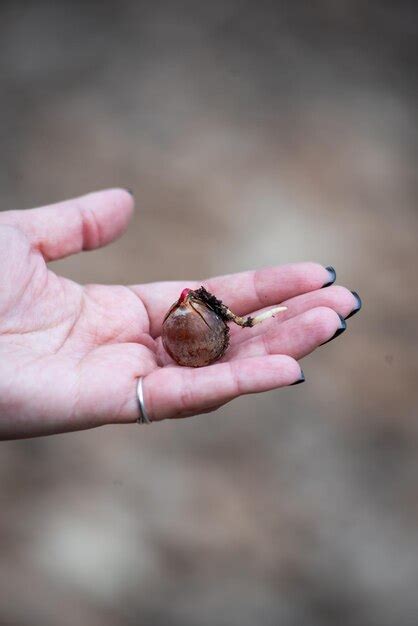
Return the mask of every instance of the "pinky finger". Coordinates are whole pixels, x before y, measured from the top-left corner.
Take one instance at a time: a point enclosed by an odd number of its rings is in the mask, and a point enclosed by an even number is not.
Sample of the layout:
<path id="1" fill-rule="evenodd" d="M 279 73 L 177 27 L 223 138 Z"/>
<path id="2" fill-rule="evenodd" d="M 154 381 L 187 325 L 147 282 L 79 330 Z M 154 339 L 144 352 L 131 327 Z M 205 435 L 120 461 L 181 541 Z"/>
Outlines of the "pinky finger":
<path id="1" fill-rule="evenodd" d="M 162 368 L 149 374 L 144 381 L 144 398 L 148 413 L 153 421 L 169 418 L 179 418 L 201 413 L 225 403 L 241 395 L 262 392 L 294 384 L 302 380 L 303 375 L 297 361 L 287 355 L 269 355 L 267 356 L 241 359 L 228 363 L 220 363 L 198 369 L 178 367 Z"/>

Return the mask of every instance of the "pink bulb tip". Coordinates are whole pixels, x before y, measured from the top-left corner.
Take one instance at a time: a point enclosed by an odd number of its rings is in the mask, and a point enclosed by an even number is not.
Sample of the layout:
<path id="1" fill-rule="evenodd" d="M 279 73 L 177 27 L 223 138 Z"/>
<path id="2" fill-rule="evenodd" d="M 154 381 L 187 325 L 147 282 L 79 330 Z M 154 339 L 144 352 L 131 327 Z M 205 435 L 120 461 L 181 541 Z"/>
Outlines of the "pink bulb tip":
<path id="1" fill-rule="evenodd" d="M 179 299 L 179 303 L 185 302 L 184 301 L 187 297 L 191 290 L 192 289 L 186 288 L 181 292 L 181 294 Z"/>

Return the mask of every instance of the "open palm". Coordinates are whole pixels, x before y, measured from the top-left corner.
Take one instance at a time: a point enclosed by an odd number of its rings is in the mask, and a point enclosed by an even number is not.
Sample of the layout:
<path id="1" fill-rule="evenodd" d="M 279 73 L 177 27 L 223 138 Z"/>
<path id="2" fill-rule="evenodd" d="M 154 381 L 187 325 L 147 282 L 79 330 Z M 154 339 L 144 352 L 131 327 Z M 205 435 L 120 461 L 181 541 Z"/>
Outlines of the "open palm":
<path id="1" fill-rule="evenodd" d="M 48 261 L 104 245 L 120 235 L 126 228 L 133 210 L 133 197 L 123 189 L 111 189 L 39 209 L 3 212 L 0 218 L 0 438 L 33 436 L 88 428 L 111 423 L 134 422 L 139 415 L 135 391 L 137 378 L 143 376 L 146 407 L 153 421 L 208 412 L 242 394 L 264 391 L 292 384 L 302 379 L 298 360 L 345 328 L 344 319 L 361 306 L 357 295 L 342 287 L 331 286 L 322 289 L 331 279 L 329 270 L 318 264 L 308 263 L 268 268 L 202 281 L 170 282 L 128 286 L 81 285 L 56 275 L 46 266 Z M 223 359 L 215 364 L 197 369 L 180 367 L 174 364 L 163 349 L 160 334 L 164 314 L 185 287 L 196 288 L 202 284 L 241 316 L 282 302 L 289 308 L 286 312 L 252 329 L 231 328 L 231 345 Z"/>

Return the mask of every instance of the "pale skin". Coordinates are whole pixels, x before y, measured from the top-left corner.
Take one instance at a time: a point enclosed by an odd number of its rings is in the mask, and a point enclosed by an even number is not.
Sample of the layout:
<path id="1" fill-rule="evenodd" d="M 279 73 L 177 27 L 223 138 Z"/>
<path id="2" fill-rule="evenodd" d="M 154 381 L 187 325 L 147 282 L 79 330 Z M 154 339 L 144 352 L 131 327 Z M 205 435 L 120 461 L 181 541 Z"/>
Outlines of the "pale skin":
<path id="1" fill-rule="evenodd" d="M 204 280 L 154 283 L 127 286 L 81 285 L 55 274 L 47 262 L 103 246 L 120 236 L 127 227 L 134 208 L 134 199 L 125 189 L 110 189 L 41 208 L 0 213 L 0 439 L 31 437 L 85 429 L 110 424 L 134 423 L 138 416 L 136 381 L 142 375 L 146 407 L 153 421 L 190 416 L 212 411 L 240 395 L 261 392 L 291 385 L 301 379 L 299 360 L 332 337 L 341 325 L 340 315 L 345 318 L 356 308 L 358 302 L 349 290 L 340 286 L 321 287 L 330 280 L 328 271 L 318 263 L 304 263 L 272 267 Z M 244 329 L 231 324 L 231 345 L 222 360 L 209 366 L 196 369 L 176 366 L 164 351 L 160 336 L 163 316 L 185 287 L 195 289 L 202 284 L 230 307 L 237 315 L 255 315 L 258 311 L 282 304 L 287 310 L 253 328 Z"/>

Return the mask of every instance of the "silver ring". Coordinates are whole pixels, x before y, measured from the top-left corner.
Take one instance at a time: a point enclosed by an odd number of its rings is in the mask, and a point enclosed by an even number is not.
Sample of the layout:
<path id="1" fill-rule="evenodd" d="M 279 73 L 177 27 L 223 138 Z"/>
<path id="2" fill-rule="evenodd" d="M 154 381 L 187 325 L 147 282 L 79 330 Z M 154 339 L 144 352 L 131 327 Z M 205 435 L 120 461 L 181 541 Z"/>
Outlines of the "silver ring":
<path id="1" fill-rule="evenodd" d="M 137 395 L 139 410 L 139 415 L 137 421 L 140 424 L 150 424 L 151 420 L 146 410 L 144 400 L 143 386 L 142 383 L 143 377 L 139 377 L 137 384 Z"/>

